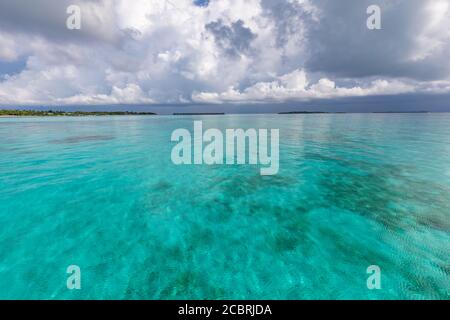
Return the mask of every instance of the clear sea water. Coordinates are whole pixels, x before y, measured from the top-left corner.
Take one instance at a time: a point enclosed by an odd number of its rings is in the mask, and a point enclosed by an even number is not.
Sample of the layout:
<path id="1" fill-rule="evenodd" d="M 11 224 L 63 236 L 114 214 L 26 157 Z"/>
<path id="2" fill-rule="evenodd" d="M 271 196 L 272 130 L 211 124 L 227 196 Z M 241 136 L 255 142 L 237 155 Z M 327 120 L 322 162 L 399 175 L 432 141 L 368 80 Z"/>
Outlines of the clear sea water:
<path id="1" fill-rule="evenodd" d="M 337 114 L 332 115 L 245 115 L 181 117 L 4 118 L 0 120 L 0 299 L 450 299 L 450 114 Z M 256 166 L 174 166 L 171 161 L 171 132 L 178 128 L 192 128 L 194 120 L 203 120 L 204 126 L 218 128 L 280 128 L 280 173 L 275 176 L 261 177 Z M 77 264 L 81 269 L 81 290 L 68 291 L 66 267 Z M 377 264 L 381 269 L 381 290 L 368 291 L 366 268 Z"/>

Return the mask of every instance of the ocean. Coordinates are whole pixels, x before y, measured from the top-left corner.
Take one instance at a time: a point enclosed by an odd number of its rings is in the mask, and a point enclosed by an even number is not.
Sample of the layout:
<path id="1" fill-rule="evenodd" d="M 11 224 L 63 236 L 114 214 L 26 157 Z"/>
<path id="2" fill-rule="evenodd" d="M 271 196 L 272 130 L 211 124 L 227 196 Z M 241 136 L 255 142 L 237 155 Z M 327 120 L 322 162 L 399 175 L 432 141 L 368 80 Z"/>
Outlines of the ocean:
<path id="1" fill-rule="evenodd" d="M 450 114 L 431 114 L 330 114 L 284 115 L 164 116 L 127 116 L 39 118 L 0 118 L 0 299 L 450 299 Z M 272 176 L 260 176 L 260 167 L 248 165 L 174 165 L 171 160 L 171 133 L 178 128 L 192 128 L 195 120 L 202 120 L 204 128 L 280 129 L 279 172 Z M 81 290 L 69 290 L 67 267 L 77 265 L 81 271 Z M 368 266 L 380 267 L 381 289 L 370 290 L 367 285 Z"/>

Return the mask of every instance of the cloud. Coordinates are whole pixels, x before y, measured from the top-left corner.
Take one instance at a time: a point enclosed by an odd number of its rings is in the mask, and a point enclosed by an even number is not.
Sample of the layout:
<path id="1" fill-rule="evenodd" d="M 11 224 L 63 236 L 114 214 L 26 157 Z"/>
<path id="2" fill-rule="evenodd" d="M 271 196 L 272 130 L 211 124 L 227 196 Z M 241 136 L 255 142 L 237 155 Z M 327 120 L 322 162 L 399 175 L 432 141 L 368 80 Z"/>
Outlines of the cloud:
<path id="1" fill-rule="evenodd" d="M 0 31 L 0 60 L 7 62 L 13 61 L 17 60 L 18 56 L 16 45 L 14 39 L 7 34 L 1 33 Z"/>
<path id="2" fill-rule="evenodd" d="M 388 94 L 393 95 L 413 92 L 438 94 L 449 92 L 450 64 L 448 57 L 450 53 L 450 8 L 447 0 L 379 0 L 382 11 L 382 30 L 372 31 L 366 28 L 366 9 L 370 1 L 246 0 L 177 1 L 149 0 L 34 0 L 32 6 L 28 0 L 0 0 L 0 104 L 22 105 L 27 104 L 169 104 L 207 102 L 269 102 Z M 72 4 L 80 5 L 82 14 L 82 30 L 68 30 L 66 26 L 66 8 Z"/>
<path id="3" fill-rule="evenodd" d="M 229 26 L 224 25 L 223 20 L 219 20 L 214 22 L 209 23 L 205 26 L 206 30 L 210 32 L 214 35 L 217 46 L 223 50 L 223 51 L 232 56 L 238 56 L 242 53 L 248 53 L 252 40 L 256 38 L 256 36 L 249 28 L 245 27 L 243 21 L 241 20 L 234 22 Z"/>
<path id="4" fill-rule="evenodd" d="M 314 98 L 321 99 L 364 96 L 387 95 L 409 93 L 415 92 L 417 87 L 397 80 L 374 80 L 365 86 L 343 87 L 337 86 L 335 82 L 326 78 L 322 78 L 315 83 L 309 84 L 305 70 L 296 70 L 291 73 L 279 77 L 275 80 L 270 82 L 259 82 L 241 91 L 231 87 L 226 91 L 220 93 L 210 92 L 195 92 L 192 97 L 195 102 L 204 103 L 230 103 L 251 102 L 255 103 L 260 102 L 279 102 L 297 100 L 309 100 Z"/>
<path id="5" fill-rule="evenodd" d="M 421 80 L 436 80 L 450 77 L 450 65 L 448 57 L 450 53 L 450 9 L 448 0 L 402 0 L 398 1 L 384 0 L 376 1 L 381 9 L 382 29 L 376 31 L 368 30 L 365 25 L 365 9 L 374 2 L 370 0 L 353 1 L 349 0 L 335 1 L 319 0 L 314 2 L 320 10 L 319 17 L 320 22 L 311 28 L 308 39 L 311 53 L 305 66 L 311 72 L 325 72 L 329 75 L 336 77 L 348 77 L 357 78 L 377 76 L 394 77 L 405 77 Z"/>
<path id="6" fill-rule="evenodd" d="M 123 88 L 119 88 L 114 85 L 110 95 L 103 94 L 85 95 L 78 95 L 67 98 L 59 99 L 56 100 L 57 103 L 68 104 L 73 105 L 82 104 L 92 104 L 90 105 L 102 104 L 151 104 L 155 103 L 155 101 L 147 97 L 138 84 L 127 84 L 127 86 Z"/>

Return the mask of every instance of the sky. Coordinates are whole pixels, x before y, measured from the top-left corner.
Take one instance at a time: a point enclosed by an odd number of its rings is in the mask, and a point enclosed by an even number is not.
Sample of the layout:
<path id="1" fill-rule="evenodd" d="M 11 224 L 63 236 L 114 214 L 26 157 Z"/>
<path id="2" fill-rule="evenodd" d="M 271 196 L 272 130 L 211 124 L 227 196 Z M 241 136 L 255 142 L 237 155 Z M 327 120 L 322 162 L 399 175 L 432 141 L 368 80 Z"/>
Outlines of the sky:
<path id="1" fill-rule="evenodd" d="M 355 108 L 360 111 L 388 111 L 395 108 L 417 110 L 450 111 L 450 0 L 174 0 L 0 0 L 0 106 L 4 108 L 14 106 L 79 106 L 85 108 L 109 105 L 126 106 L 150 106 L 168 111 L 178 107 L 220 112 L 250 110 L 290 111 L 290 109 L 345 111 Z M 381 30 L 372 30 L 367 27 L 367 8 L 374 3 L 381 8 Z M 81 10 L 81 29 L 70 30 L 66 25 L 69 5 L 77 5 Z"/>

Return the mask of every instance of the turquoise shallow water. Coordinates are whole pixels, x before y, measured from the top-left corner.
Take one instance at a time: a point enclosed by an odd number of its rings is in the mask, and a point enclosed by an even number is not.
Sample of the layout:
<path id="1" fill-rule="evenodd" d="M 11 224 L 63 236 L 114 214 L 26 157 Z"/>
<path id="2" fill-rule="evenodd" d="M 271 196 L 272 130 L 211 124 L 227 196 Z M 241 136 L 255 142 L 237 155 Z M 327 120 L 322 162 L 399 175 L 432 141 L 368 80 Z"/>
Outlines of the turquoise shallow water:
<path id="1" fill-rule="evenodd" d="M 338 115 L 252 115 L 205 117 L 14 118 L 0 120 L 0 299 L 450 299 L 450 114 L 344 114 Z M 192 128 L 194 119 L 203 121 L 205 127 L 224 128 L 280 128 L 280 171 L 277 176 L 261 177 L 257 166 L 174 166 L 171 161 L 171 132 L 178 128 Z M 73 264 L 81 266 L 82 290 L 72 292 L 66 288 L 66 267 Z M 368 265 L 380 265 L 382 290 L 367 290 Z"/>

